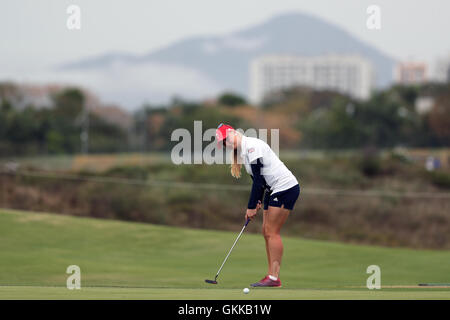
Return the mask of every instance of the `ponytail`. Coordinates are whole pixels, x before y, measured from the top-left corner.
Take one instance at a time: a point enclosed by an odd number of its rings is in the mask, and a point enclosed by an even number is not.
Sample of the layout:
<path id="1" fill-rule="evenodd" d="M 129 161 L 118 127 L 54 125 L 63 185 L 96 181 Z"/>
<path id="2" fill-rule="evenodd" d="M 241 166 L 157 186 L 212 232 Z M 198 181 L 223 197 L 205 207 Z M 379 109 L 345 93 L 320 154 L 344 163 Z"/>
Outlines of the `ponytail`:
<path id="1" fill-rule="evenodd" d="M 235 148 L 231 154 L 231 175 L 237 179 L 239 179 L 241 176 L 241 172 L 242 164 L 240 163 L 238 163 L 238 158 L 237 160 L 238 154 L 238 150 L 236 149 Z"/>

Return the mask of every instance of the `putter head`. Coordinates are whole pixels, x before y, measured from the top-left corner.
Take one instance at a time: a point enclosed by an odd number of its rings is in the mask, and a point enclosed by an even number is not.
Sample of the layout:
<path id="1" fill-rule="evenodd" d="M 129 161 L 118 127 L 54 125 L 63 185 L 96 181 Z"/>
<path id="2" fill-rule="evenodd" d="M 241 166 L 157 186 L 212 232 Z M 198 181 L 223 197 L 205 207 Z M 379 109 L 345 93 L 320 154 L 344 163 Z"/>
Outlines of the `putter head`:
<path id="1" fill-rule="evenodd" d="M 206 279 L 205 282 L 208 283 L 213 284 L 217 284 L 217 281 L 215 280 L 210 280 Z"/>

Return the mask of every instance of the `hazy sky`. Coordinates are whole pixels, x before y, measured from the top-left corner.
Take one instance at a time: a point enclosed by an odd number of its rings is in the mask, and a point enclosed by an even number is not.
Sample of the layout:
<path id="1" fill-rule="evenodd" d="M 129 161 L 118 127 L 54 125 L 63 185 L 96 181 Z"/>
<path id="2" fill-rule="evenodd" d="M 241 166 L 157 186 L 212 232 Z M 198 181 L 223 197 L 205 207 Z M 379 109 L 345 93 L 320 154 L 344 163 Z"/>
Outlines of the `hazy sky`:
<path id="1" fill-rule="evenodd" d="M 435 58 L 450 53 L 450 16 L 450 0 L 347 0 L 343 1 L 329 0 L 220 0 L 124 0 L 120 1 L 102 0 L 2 0 L 0 12 L 0 69 L 18 72 L 55 65 L 85 57 L 113 51 L 136 53 L 145 53 L 188 36 L 226 34 L 262 22 L 275 15 L 292 11 L 299 11 L 313 14 L 341 27 L 368 43 L 373 45 L 395 58 L 424 60 L 431 63 Z M 70 4 L 78 4 L 81 9 L 82 29 L 78 31 L 69 31 L 66 26 L 67 15 L 66 10 Z M 381 7 L 381 30 L 375 31 L 366 29 L 366 8 L 373 3 Z"/>

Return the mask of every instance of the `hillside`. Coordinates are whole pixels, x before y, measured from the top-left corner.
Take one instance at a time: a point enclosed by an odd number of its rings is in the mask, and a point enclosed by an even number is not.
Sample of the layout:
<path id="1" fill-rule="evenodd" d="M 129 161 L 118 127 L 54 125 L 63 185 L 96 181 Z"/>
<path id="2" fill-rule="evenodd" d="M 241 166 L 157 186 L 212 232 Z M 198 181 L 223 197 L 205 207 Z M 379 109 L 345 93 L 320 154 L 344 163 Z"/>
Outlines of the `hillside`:
<path id="1" fill-rule="evenodd" d="M 385 86 L 391 83 L 394 60 L 377 48 L 371 46 L 340 27 L 318 17 L 299 12 L 294 12 L 276 16 L 258 25 L 220 35 L 208 36 L 196 36 L 180 40 L 167 46 L 142 55 L 115 52 L 68 62 L 58 68 L 62 71 L 79 72 L 86 75 L 98 71 L 107 73 L 116 72 L 120 77 L 127 76 L 127 85 L 134 89 L 118 88 L 123 96 L 134 94 L 133 101 L 137 101 L 136 96 L 143 100 L 167 97 L 169 92 L 189 97 L 194 93 L 198 96 L 210 96 L 218 90 L 228 89 L 243 94 L 248 94 L 249 62 L 256 57 L 267 54 L 293 54 L 310 56 L 334 53 L 339 54 L 359 54 L 369 59 L 373 64 L 376 75 L 377 86 Z M 124 98 L 117 95 L 117 99 L 125 104 Z M 167 88 L 158 82 L 171 83 Z M 140 81 L 139 76 L 147 80 L 145 84 Z M 200 86 L 195 86 L 192 82 L 197 82 Z M 185 91 L 188 85 L 191 91 Z M 151 96 L 148 90 L 153 90 Z"/>

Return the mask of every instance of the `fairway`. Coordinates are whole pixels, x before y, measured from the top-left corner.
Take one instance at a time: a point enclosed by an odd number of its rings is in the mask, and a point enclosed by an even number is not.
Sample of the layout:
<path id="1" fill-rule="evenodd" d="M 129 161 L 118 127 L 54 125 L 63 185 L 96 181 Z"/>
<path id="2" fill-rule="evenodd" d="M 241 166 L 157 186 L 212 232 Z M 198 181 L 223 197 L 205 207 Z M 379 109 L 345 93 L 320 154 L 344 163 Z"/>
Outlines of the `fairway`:
<path id="1" fill-rule="evenodd" d="M 229 232 L 187 229 L 126 222 L 71 217 L 54 214 L 0 210 L 0 299 L 450 299 L 450 288 L 414 288 L 419 283 L 450 283 L 450 251 L 418 250 L 355 245 L 284 237 L 285 251 L 281 277 L 284 288 L 262 289 L 251 289 L 248 295 L 242 294 L 242 289 L 265 275 L 266 267 L 264 240 L 260 235 L 244 234 L 219 278 L 217 286 L 204 283 L 204 279 L 213 277 L 240 228 L 236 226 L 236 232 Z M 381 269 L 382 290 L 369 290 L 365 288 L 367 277 L 366 270 L 369 265 L 378 265 Z M 78 265 L 81 269 L 81 290 L 69 290 L 65 288 L 68 275 L 65 271 L 69 265 Z"/>

